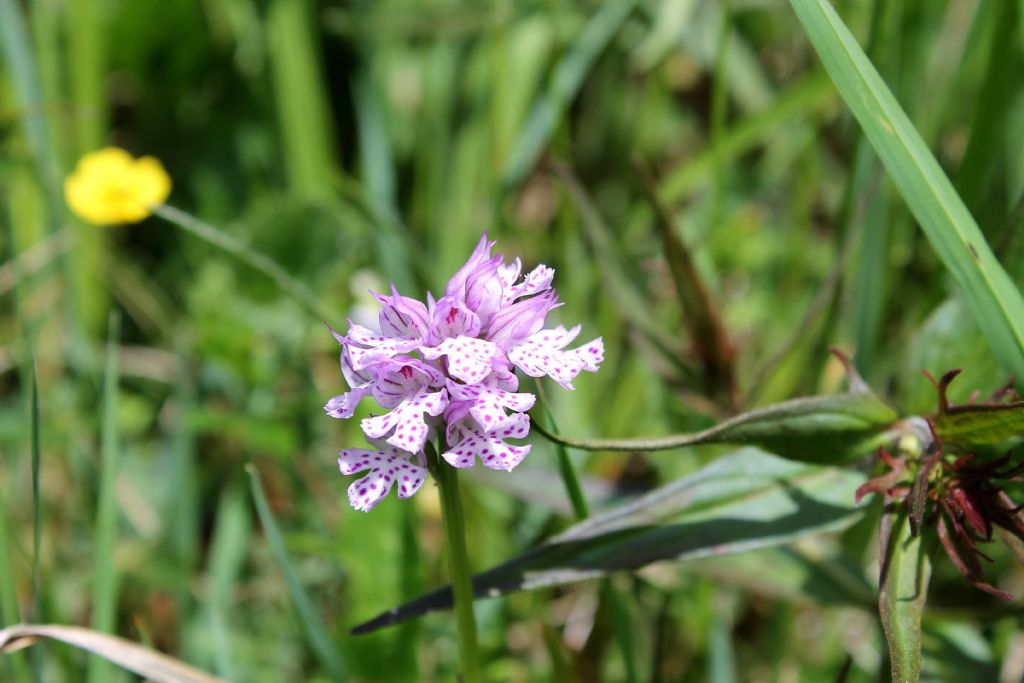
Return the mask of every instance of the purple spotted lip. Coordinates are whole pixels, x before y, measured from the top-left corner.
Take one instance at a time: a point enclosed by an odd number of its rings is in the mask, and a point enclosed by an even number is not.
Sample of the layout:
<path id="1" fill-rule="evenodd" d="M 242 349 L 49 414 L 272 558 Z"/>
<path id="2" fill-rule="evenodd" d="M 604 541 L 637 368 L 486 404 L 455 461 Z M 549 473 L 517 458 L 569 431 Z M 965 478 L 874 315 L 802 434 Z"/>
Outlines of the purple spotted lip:
<path id="1" fill-rule="evenodd" d="M 469 259 L 450 280 L 442 297 L 436 301 L 428 294 L 426 303 L 400 295 L 393 284 L 390 296 L 373 294 L 381 306 L 378 332 L 351 322 L 346 336 L 331 331 L 342 346 L 341 370 L 351 390 L 328 401 L 324 409 L 331 417 L 350 418 L 363 397 L 370 395 L 389 412 L 362 420 L 361 427 L 373 449 L 343 449 L 338 460 L 342 474 L 369 473 L 351 485 L 348 492 L 352 507 L 369 512 L 396 484 L 399 498 L 408 498 L 419 489 L 426 477 L 424 446 L 431 435 L 443 430 L 449 448 L 441 457 L 453 467 L 472 467 L 478 458 L 488 468 L 510 471 L 526 457 L 532 446 L 505 443 L 509 439 L 521 439 L 529 435 L 529 417 L 524 413 L 536 403 L 534 394 L 520 391 L 515 367 L 531 377 L 548 376 L 566 389 L 573 389 L 572 380 L 582 371 L 596 372 L 604 354 L 601 337 L 574 349 L 564 348 L 577 337 L 581 327 L 543 329 L 547 313 L 561 305 L 551 284 L 555 270 L 541 264 L 522 278 L 519 258 L 507 264 L 500 255 L 490 256 L 493 245 L 484 234 Z"/>

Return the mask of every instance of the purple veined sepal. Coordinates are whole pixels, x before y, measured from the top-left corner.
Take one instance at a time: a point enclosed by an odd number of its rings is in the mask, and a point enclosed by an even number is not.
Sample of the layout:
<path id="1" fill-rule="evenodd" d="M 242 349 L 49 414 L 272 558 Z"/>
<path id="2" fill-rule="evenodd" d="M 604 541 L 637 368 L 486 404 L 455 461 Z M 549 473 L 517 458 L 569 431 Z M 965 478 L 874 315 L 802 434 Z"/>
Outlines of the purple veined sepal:
<path id="1" fill-rule="evenodd" d="M 325 404 L 324 409 L 329 416 L 342 419 L 351 418 L 363 397 L 372 392 L 375 378 L 372 372 L 372 368 L 359 370 L 353 369 L 344 337 L 338 334 L 328 325 L 329 329 L 343 346 L 340 356 L 340 362 L 342 373 L 350 388 L 349 392 L 333 397 Z"/>
<path id="2" fill-rule="evenodd" d="M 551 289 L 533 297 L 522 299 L 499 310 L 490 320 L 485 336 L 489 340 L 506 349 L 529 337 L 542 329 L 547 315 L 552 310 L 562 305 L 558 300 L 557 294 Z"/>
<path id="3" fill-rule="evenodd" d="M 567 330 L 562 326 L 538 332 L 508 350 L 509 361 L 529 376 L 540 377 L 547 375 L 566 389 L 574 389 L 571 382 L 582 371 L 596 372 L 603 358 L 604 350 L 603 340 L 599 337 L 578 348 L 566 351 L 562 349 L 579 334 L 580 325 Z"/>
<path id="4" fill-rule="evenodd" d="M 484 466 L 494 470 L 511 471 L 531 452 L 532 445 L 517 446 L 505 443 L 505 439 L 523 439 L 529 434 L 530 416 L 520 413 L 515 413 L 504 428 L 491 432 L 486 432 L 477 425 L 475 420 L 462 420 L 458 423 L 449 426 L 448 433 L 451 443 L 448 450 L 441 457 L 452 466 L 459 468 L 473 467 L 478 458 Z"/>
<path id="5" fill-rule="evenodd" d="M 428 309 L 430 317 L 430 323 L 429 334 L 427 338 L 428 346 L 433 346 L 447 339 L 461 336 L 474 337 L 478 335 L 482 328 L 481 318 L 466 306 L 465 303 L 454 297 L 447 295 L 436 301 L 428 294 Z"/>
<path id="6" fill-rule="evenodd" d="M 390 297 L 374 292 L 370 292 L 382 307 L 379 316 L 379 324 L 382 334 L 386 337 L 394 339 L 426 339 L 429 333 L 430 325 L 430 314 L 426 305 L 420 301 L 401 295 L 392 283 Z"/>
<path id="7" fill-rule="evenodd" d="M 417 492 L 427 476 L 426 461 L 422 453 L 410 453 L 376 440 L 371 440 L 372 449 L 343 449 L 339 454 L 338 462 L 341 473 L 345 475 L 351 475 L 370 469 L 368 474 L 350 485 L 348 492 L 350 504 L 357 510 L 368 512 L 383 500 L 393 487 L 397 485 L 398 496 L 402 499 L 407 499 Z"/>
<path id="8" fill-rule="evenodd" d="M 391 338 L 351 321 L 348 333 L 344 338 L 344 345 L 349 353 L 352 366 L 355 370 L 361 370 L 369 366 L 389 359 L 396 355 L 413 351 L 419 348 L 423 343 L 423 339 L 410 337 Z"/>
<path id="9" fill-rule="evenodd" d="M 474 279 L 479 279 L 488 273 L 496 273 L 497 269 L 501 264 L 502 260 L 500 256 L 492 257 L 490 253 L 496 242 L 489 241 L 486 231 L 481 237 L 466 263 L 457 270 L 449 280 L 445 290 L 445 297 L 452 297 L 462 302 L 466 302 L 466 292 L 468 283 Z"/>

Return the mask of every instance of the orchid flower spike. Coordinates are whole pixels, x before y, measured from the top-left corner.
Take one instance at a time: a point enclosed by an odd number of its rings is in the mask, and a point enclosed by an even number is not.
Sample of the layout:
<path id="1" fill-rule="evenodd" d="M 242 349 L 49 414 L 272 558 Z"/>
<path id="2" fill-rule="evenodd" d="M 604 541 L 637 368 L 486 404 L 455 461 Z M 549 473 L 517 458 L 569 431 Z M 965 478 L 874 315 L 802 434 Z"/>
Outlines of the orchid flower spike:
<path id="1" fill-rule="evenodd" d="M 425 443 L 441 434 L 448 448 L 440 456 L 453 468 L 472 467 L 478 460 L 491 469 L 510 471 L 528 455 L 532 446 L 506 442 L 526 438 L 531 423 L 526 413 L 537 400 L 533 393 L 520 392 L 516 368 L 531 377 L 548 376 L 568 390 L 581 371 L 596 372 L 605 352 L 601 337 L 573 349 L 565 349 L 580 333 L 580 326 L 544 328 L 546 315 L 561 303 L 551 285 L 555 271 L 542 264 L 522 277 L 519 258 L 507 264 L 500 255 L 490 256 L 494 245 L 484 234 L 466 263 L 451 278 L 442 297 L 436 300 L 428 294 L 426 303 L 401 295 L 393 284 L 390 294 L 374 294 L 381 307 L 377 330 L 351 323 L 345 336 L 331 330 L 341 347 L 341 369 L 350 391 L 330 399 L 325 406 L 328 416 L 351 419 L 360 401 L 369 395 L 388 412 L 361 420 L 361 428 L 374 449 L 348 448 L 340 452 L 339 467 L 344 475 L 370 471 L 349 487 L 349 501 L 356 510 L 370 511 L 396 486 L 400 498 L 410 498 L 426 479 Z"/>

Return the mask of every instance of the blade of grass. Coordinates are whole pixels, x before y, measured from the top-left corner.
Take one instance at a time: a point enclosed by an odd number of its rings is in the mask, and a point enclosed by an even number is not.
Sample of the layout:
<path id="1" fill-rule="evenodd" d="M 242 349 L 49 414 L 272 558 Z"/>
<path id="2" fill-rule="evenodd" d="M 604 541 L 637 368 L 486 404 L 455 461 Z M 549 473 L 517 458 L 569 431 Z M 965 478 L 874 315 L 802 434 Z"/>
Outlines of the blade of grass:
<path id="1" fill-rule="evenodd" d="M 605 49 L 637 4 L 637 0 L 616 0 L 602 4 L 588 22 L 574 44 L 555 68 L 548 89 L 531 111 L 518 136 L 506 161 L 502 174 L 502 184 L 506 187 L 515 187 L 531 171 L 554 132 L 564 112 L 578 92 L 596 59 Z"/>
<path id="2" fill-rule="evenodd" d="M 333 195 L 332 179 L 337 175 L 332 151 L 335 147 L 330 124 L 328 99 L 321 85 L 325 83 L 316 51 L 319 45 L 318 37 L 311 28 L 308 13 L 311 5 L 303 0 L 273 0 L 268 7 L 266 29 L 272 75 L 284 158 L 289 184 L 298 194 L 318 198 L 327 198 Z"/>
<path id="3" fill-rule="evenodd" d="M 292 563 L 283 539 L 271 512 L 262 487 L 257 470 L 250 464 L 245 467 L 250 479 L 251 491 L 257 512 L 273 557 L 284 577 L 289 596 L 309 645 L 317 659 L 334 681 L 348 681 L 347 668 L 329 635 L 330 631 L 319 616 Z"/>
<path id="4" fill-rule="evenodd" d="M 1006 371 L 1017 377 L 1024 377 L 1024 299 L 992 252 L 977 225 L 941 168 L 880 76 L 830 4 L 824 0 L 791 0 L 792 6 L 839 92 L 851 110 L 944 265 L 962 289 L 992 348 Z"/>
<path id="5" fill-rule="evenodd" d="M 560 474 L 573 510 L 577 520 L 580 521 L 589 517 L 590 511 L 576 472 L 567 450 L 563 444 L 557 442 L 553 442 L 558 460 Z M 546 422 L 545 428 L 552 434 L 560 434 L 553 415 L 548 407 L 547 399 L 541 382 L 537 379 L 536 384 L 537 393 L 540 400 L 540 412 Z"/>
<path id="6" fill-rule="evenodd" d="M 207 603 L 213 650 L 215 671 L 226 680 L 239 680 L 234 658 L 228 618 L 230 611 L 232 591 L 242 571 L 252 531 L 251 513 L 244 497 L 244 490 L 237 481 L 226 488 L 220 499 L 212 541 L 208 568 Z"/>
<path id="7" fill-rule="evenodd" d="M 31 591 L 32 599 L 29 614 L 29 621 L 37 623 L 41 621 L 40 590 L 40 571 L 39 567 L 41 535 L 40 461 L 41 460 L 40 435 L 41 425 L 40 418 L 37 363 L 33 356 L 31 370 L 31 404 L 30 408 L 31 442 L 32 503 L 33 515 L 33 544 L 31 582 Z M 34 649 L 31 657 L 33 678 L 38 683 L 42 681 L 43 658 L 43 648 Z"/>
<path id="8" fill-rule="evenodd" d="M 97 632 L 114 633 L 116 628 L 117 587 L 118 579 L 113 561 L 117 538 L 118 512 L 115 495 L 115 486 L 119 456 L 119 439 L 117 419 L 117 409 L 119 376 L 117 351 L 120 334 L 120 317 L 116 311 L 112 311 L 109 318 L 106 363 L 103 386 L 102 409 L 100 477 L 94 535 L 95 539 L 92 605 L 92 626 Z M 93 656 L 89 661 L 88 674 L 89 683 L 105 683 L 113 678 L 112 668 L 107 660 Z"/>

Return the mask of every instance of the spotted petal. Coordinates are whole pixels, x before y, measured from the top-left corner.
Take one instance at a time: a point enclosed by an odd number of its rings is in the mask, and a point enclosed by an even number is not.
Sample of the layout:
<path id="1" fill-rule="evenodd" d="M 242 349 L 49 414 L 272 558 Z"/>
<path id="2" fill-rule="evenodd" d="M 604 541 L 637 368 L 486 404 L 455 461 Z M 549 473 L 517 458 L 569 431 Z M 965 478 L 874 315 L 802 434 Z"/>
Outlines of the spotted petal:
<path id="1" fill-rule="evenodd" d="M 444 355 L 448 356 L 448 371 L 451 376 L 470 384 L 478 383 L 490 374 L 493 360 L 502 356 L 500 350 L 494 343 L 484 340 L 464 336 L 460 336 L 453 339 L 446 339 L 435 347 L 421 347 L 421 354 L 428 359 L 436 359 Z"/>
<path id="2" fill-rule="evenodd" d="M 460 468 L 473 467 L 477 458 L 487 467 L 497 470 L 510 471 L 520 463 L 530 452 L 532 445 L 516 446 L 503 442 L 507 438 L 525 438 L 529 431 L 529 416 L 516 413 L 504 428 L 491 432 L 485 432 L 477 428 L 469 427 L 464 430 L 465 437 L 441 456 L 454 467 Z"/>
<path id="3" fill-rule="evenodd" d="M 423 390 L 401 402 L 391 411 L 383 415 L 364 419 L 361 423 L 361 427 L 366 436 L 372 439 L 381 438 L 394 431 L 387 439 L 387 443 L 406 451 L 416 453 L 423 449 L 429 430 L 423 415 L 437 416 L 444 410 L 448 403 L 447 391 L 443 389 L 438 392 L 429 393 Z"/>
<path id="4" fill-rule="evenodd" d="M 372 391 L 372 387 L 367 386 L 354 389 L 352 391 L 333 397 L 325 404 L 324 409 L 329 416 L 337 418 L 346 419 L 352 417 L 358 404 L 363 397 Z"/>
<path id="5" fill-rule="evenodd" d="M 530 393 L 515 393 L 495 387 L 479 385 L 462 385 L 449 381 L 448 386 L 449 394 L 453 400 L 470 401 L 469 412 L 483 431 L 490 432 L 507 427 L 516 419 L 516 415 L 507 415 L 506 408 L 517 413 L 524 412 L 533 407 L 536 397 Z"/>
<path id="6" fill-rule="evenodd" d="M 603 342 L 599 337 L 578 349 L 563 351 L 563 347 L 579 334 L 579 325 L 567 330 L 560 326 L 551 330 L 542 330 L 509 350 L 508 355 L 510 361 L 529 375 L 533 377 L 549 376 L 566 389 L 573 389 L 572 381 L 582 370 L 595 371 L 603 357 Z"/>
<path id="7" fill-rule="evenodd" d="M 347 489 L 350 502 L 355 509 L 367 512 L 377 505 L 397 482 L 399 498 L 406 499 L 413 495 L 421 486 L 426 476 L 426 469 L 409 461 L 409 454 L 392 447 L 385 446 L 382 450 L 354 449 L 343 449 L 339 455 L 339 467 L 342 474 L 349 475 L 369 469 L 368 475 L 356 481 Z"/>

